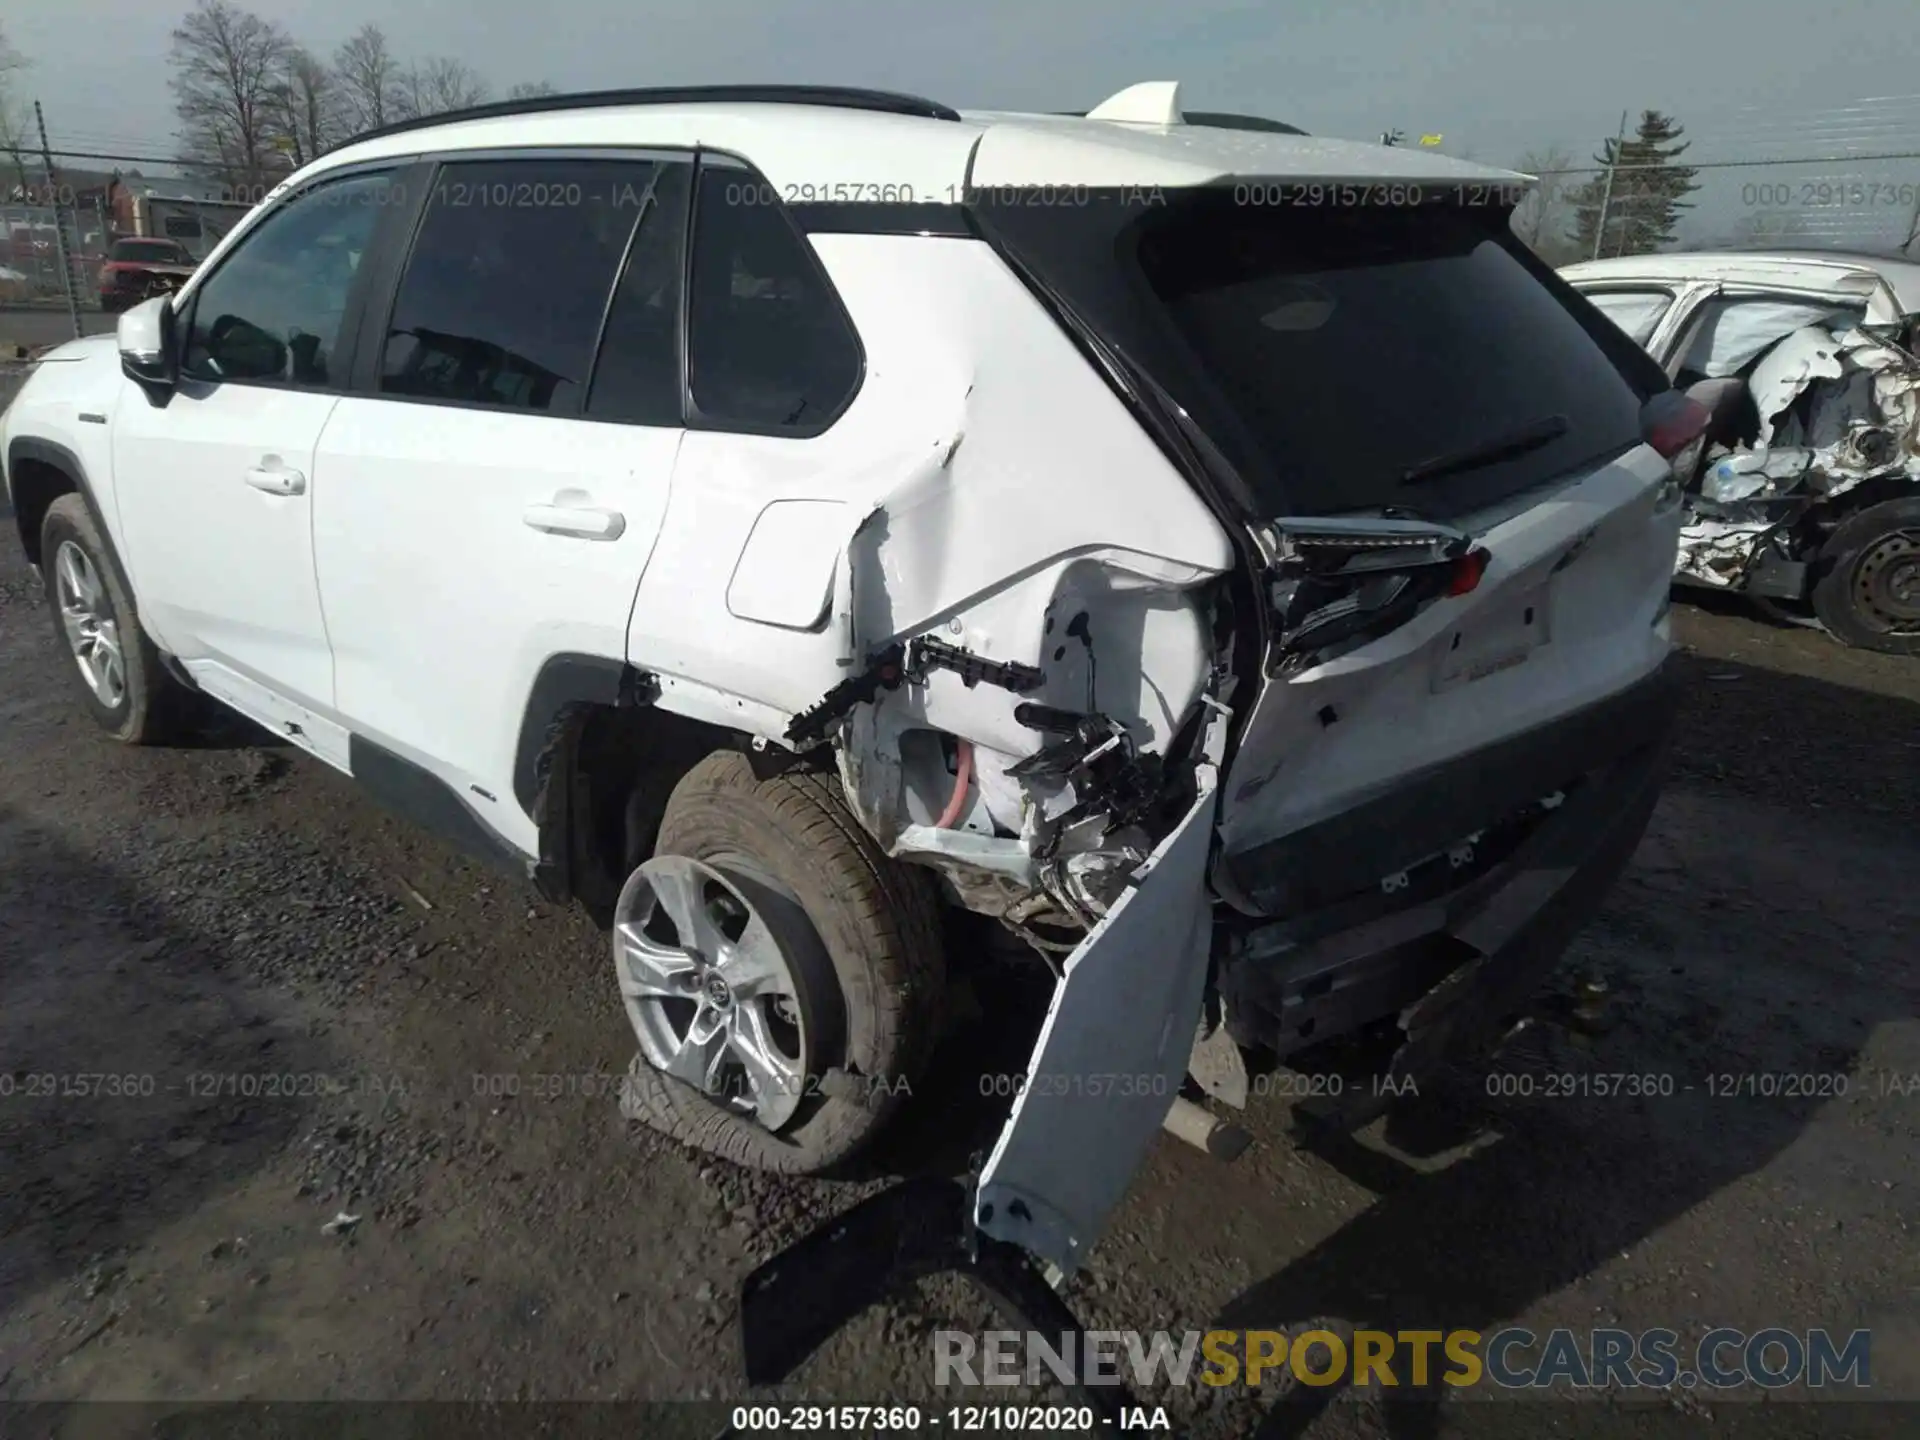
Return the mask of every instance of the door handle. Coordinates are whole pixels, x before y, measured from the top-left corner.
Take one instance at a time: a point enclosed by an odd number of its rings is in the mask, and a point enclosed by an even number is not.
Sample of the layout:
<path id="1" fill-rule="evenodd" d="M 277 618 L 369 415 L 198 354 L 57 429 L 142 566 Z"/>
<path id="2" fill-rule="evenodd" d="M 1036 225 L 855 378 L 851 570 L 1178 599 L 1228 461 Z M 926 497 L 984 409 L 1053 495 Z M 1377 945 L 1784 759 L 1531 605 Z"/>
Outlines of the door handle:
<path id="1" fill-rule="evenodd" d="M 529 527 L 549 533 L 600 541 L 616 540 L 624 531 L 626 521 L 620 512 L 592 507 L 551 503 L 537 503 L 525 507 L 522 520 Z"/>
<path id="2" fill-rule="evenodd" d="M 269 469 L 262 467 L 251 467 L 245 473 L 246 482 L 251 486 L 266 493 L 283 496 L 293 496 L 305 493 L 306 481 L 303 473 L 290 469 Z"/>

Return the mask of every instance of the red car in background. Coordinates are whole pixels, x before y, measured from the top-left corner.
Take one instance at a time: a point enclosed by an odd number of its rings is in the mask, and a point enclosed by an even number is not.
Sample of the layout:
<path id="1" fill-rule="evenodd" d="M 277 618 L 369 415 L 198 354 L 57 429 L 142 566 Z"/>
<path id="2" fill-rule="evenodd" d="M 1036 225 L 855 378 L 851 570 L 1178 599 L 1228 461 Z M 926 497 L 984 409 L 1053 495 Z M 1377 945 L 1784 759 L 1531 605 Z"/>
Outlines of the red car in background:
<path id="1" fill-rule="evenodd" d="M 195 270 L 196 262 L 184 247 L 175 241 L 155 238 L 130 238 L 113 241 L 98 277 L 101 309 L 115 313 L 158 294 L 175 292 Z"/>

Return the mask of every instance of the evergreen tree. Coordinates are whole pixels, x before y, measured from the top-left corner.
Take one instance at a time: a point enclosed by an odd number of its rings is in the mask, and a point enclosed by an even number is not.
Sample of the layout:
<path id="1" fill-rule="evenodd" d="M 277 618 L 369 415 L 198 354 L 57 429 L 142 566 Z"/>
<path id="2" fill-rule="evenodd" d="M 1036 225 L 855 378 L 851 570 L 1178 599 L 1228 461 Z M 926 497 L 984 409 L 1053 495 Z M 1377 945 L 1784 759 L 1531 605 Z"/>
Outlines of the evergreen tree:
<path id="1" fill-rule="evenodd" d="M 1673 243 L 1680 214 L 1693 206 L 1686 197 L 1699 188 L 1694 168 L 1678 162 L 1689 146 L 1679 121 L 1658 111 L 1648 110 L 1642 113 L 1636 132 L 1622 143 L 1610 137 L 1595 160 L 1603 169 L 1572 195 L 1578 251 L 1583 258 L 1596 254 L 1595 235 L 1605 210 L 1605 229 L 1596 252 L 1602 257 L 1652 252 Z M 1611 189 L 1608 185 L 1608 169 L 1612 170 Z"/>

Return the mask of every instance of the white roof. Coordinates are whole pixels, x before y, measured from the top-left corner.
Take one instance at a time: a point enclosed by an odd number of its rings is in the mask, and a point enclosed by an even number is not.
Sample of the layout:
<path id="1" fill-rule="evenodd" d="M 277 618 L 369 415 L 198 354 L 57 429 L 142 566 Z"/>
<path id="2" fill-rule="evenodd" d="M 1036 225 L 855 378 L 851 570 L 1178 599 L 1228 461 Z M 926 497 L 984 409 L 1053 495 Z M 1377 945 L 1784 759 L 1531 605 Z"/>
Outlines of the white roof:
<path id="1" fill-rule="evenodd" d="M 1920 262 L 1839 252 L 1797 251 L 1671 252 L 1575 263 L 1561 268 L 1560 274 L 1572 284 L 1652 282 L 1674 283 L 1711 282 L 1860 294 L 1876 275 L 1885 280 L 1906 314 L 1920 311 Z"/>
<path id="2" fill-rule="evenodd" d="M 348 145 L 301 171 L 301 184 L 339 165 L 424 152 L 534 146 L 707 147 L 749 157 L 784 198 L 834 199 L 833 186 L 856 186 L 849 199 L 878 193 L 928 203 L 957 202 L 964 187 L 1058 185 L 1180 187 L 1240 178 L 1376 180 L 1436 186 L 1528 183 L 1523 176 L 1417 150 L 1351 141 L 1173 123 L 1000 112 L 966 112 L 958 121 L 851 108 L 727 100 L 543 110 L 424 127 Z M 1114 97 L 1107 114 L 1178 114 L 1177 101 L 1162 81 Z"/>

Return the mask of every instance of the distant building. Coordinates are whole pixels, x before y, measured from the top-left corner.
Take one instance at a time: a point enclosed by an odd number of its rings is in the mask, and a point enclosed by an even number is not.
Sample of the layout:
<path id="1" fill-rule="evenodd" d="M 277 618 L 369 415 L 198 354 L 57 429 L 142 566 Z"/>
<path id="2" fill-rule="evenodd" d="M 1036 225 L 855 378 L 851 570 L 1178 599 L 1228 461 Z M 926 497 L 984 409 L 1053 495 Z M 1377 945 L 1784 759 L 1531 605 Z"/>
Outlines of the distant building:
<path id="1" fill-rule="evenodd" d="M 253 207 L 253 198 L 236 198 L 229 187 L 219 183 L 169 178 L 148 180 L 135 174 L 119 178 L 112 191 L 111 216 L 114 237 L 160 237 L 178 241 L 196 260 L 203 259 L 232 226 Z"/>

